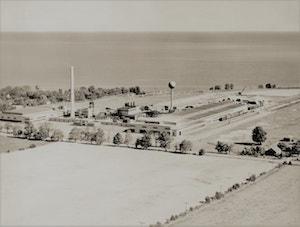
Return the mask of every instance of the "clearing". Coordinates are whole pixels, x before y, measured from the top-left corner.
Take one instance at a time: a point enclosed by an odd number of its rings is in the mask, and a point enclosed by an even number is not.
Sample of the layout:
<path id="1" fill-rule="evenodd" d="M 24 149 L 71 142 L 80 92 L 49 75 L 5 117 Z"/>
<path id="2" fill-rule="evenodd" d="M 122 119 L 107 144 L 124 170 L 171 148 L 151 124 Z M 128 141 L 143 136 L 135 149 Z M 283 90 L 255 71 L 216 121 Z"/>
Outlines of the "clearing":
<path id="1" fill-rule="evenodd" d="M 162 222 L 173 214 L 177 214 L 192 206 L 196 205 L 208 195 L 212 196 L 217 191 L 224 191 L 235 183 L 241 182 L 252 174 L 257 174 L 272 169 L 276 164 L 268 161 L 239 159 L 221 157 L 172 154 L 163 152 L 136 150 L 120 147 L 100 146 L 69 143 L 54 143 L 28 150 L 1 154 L 1 208 L 2 225 L 122 225 L 147 225 L 158 221 Z"/>
<path id="2" fill-rule="evenodd" d="M 263 225 L 274 226 L 285 226 L 289 225 L 294 226 L 298 226 L 300 222 L 300 206 L 299 202 L 300 194 L 300 166 L 286 166 L 270 176 L 246 188 L 231 194 L 220 201 L 206 206 L 184 218 L 176 222 L 171 226 L 206 226 L 210 225 L 231 226 L 259 226 Z"/>
<path id="3" fill-rule="evenodd" d="M 42 141 L 38 141 L 23 139 L 16 138 L 8 136 L 4 136 L 0 135 L 0 154 L 1 152 L 14 151 L 20 149 L 24 149 L 29 147 L 29 146 L 33 144 L 37 146 L 46 144 L 47 142 Z"/>

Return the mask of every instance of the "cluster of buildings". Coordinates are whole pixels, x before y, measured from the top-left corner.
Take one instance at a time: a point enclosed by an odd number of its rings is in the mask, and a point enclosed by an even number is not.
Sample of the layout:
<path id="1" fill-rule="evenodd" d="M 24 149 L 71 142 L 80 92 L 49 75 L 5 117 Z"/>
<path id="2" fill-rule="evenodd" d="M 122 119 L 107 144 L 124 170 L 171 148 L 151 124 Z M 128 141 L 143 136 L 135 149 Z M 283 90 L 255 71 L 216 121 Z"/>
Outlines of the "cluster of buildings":
<path id="1" fill-rule="evenodd" d="M 74 67 L 71 67 L 70 87 L 71 93 L 70 101 L 71 101 L 70 109 L 67 110 L 62 107 L 60 110 L 55 110 L 48 107 L 40 107 L 21 108 L 20 110 L 0 112 L 0 120 L 25 123 L 30 121 L 45 120 L 53 120 L 67 123 L 71 122 L 75 125 L 80 126 L 93 126 L 100 119 L 102 124 L 118 125 L 124 127 L 124 131 L 129 131 L 135 133 L 149 133 L 149 132 L 157 134 L 165 132 L 174 137 L 182 135 L 182 131 L 180 128 L 180 121 L 169 121 L 170 118 L 158 117 L 156 115 L 165 115 L 175 111 L 177 109 L 173 105 L 173 95 L 176 84 L 173 80 L 169 83 L 170 93 L 170 106 L 165 106 L 165 111 L 157 112 L 159 111 L 153 110 L 147 106 L 142 108 L 136 105 L 135 102 L 128 102 L 123 106 L 116 109 L 109 109 L 106 111 L 95 114 L 94 109 L 94 102 L 90 102 L 86 108 L 82 108 L 76 109 L 75 106 L 74 83 Z M 246 103 L 249 110 L 262 106 L 263 102 L 259 101 L 241 100 L 235 100 L 242 103 Z M 244 114 L 244 110 L 240 110 L 233 113 L 228 113 L 219 119 L 221 121 L 225 120 Z M 167 121 L 163 119 L 168 119 Z"/>
<path id="2" fill-rule="evenodd" d="M 141 119 L 137 121 L 138 122 L 128 124 L 127 126 L 127 130 L 136 133 L 152 133 L 160 135 L 158 134 L 165 132 L 170 135 L 175 137 L 180 136 L 181 136 L 182 132 L 179 127 L 179 124 L 176 122 L 172 122 L 160 120 Z"/>
<path id="3" fill-rule="evenodd" d="M 116 114 L 118 116 L 121 118 L 126 119 L 136 120 L 139 116 L 140 117 L 144 115 L 140 107 L 135 105 L 135 102 L 127 102 L 129 103 L 125 103 L 124 107 L 121 107 L 117 109 Z"/>
<path id="4" fill-rule="evenodd" d="M 155 118 L 147 117 L 148 113 L 153 110 L 146 108 L 141 108 L 140 106 L 136 106 L 134 102 L 128 102 L 122 107 L 117 108 L 114 112 L 107 113 L 106 116 L 117 117 L 118 121 L 107 120 L 102 122 L 103 124 L 108 125 L 106 124 L 120 126 L 125 128 L 124 131 L 128 131 L 134 133 L 150 133 L 159 134 L 165 132 L 172 136 L 176 136 L 181 135 L 181 131 L 178 128 L 178 124 L 175 122 L 166 121 L 159 118 L 159 117 Z"/>

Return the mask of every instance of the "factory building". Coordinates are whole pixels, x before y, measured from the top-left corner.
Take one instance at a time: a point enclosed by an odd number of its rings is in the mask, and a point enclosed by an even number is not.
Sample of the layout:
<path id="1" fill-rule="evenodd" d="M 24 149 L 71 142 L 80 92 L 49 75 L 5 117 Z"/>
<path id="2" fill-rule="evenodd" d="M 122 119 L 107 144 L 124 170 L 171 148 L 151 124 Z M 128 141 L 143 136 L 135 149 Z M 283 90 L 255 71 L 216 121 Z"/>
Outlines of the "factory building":
<path id="1" fill-rule="evenodd" d="M 6 111 L 4 112 L 0 112 L 0 120 L 3 121 L 19 122 L 24 123 L 29 122 L 30 119 L 27 117 L 23 115 L 23 113 L 16 112 L 12 111 Z"/>
<path id="2" fill-rule="evenodd" d="M 75 111 L 75 117 L 82 118 L 89 118 L 93 117 L 93 112 L 91 108 L 82 108 Z"/>
<path id="3" fill-rule="evenodd" d="M 74 66 L 71 66 L 70 84 L 71 97 L 70 95 L 71 106 L 70 117 L 73 118 L 75 117 L 75 93 L 74 88 L 75 90 L 74 83 Z"/>
<path id="4" fill-rule="evenodd" d="M 117 115 L 122 118 L 136 119 L 140 116 L 142 115 L 142 111 L 141 111 L 140 107 L 136 106 L 134 102 L 130 102 L 132 103 L 125 103 L 125 106 L 117 109 Z"/>
<path id="5" fill-rule="evenodd" d="M 45 120 L 51 117 L 55 117 L 59 116 L 59 112 L 55 111 L 48 107 L 27 107 L 22 109 L 14 110 L 10 111 L 0 112 L 0 120 L 5 121 L 18 122 L 25 123 L 31 121 Z"/>
<path id="6" fill-rule="evenodd" d="M 182 133 L 178 126 L 176 122 L 159 121 L 147 120 L 139 120 L 135 122 L 137 123 L 130 123 L 125 126 L 128 128 L 124 131 L 129 131 L 135 133 L 150 133 L 159 134 L 163 132 L 165 132 L 172 136 L 177 137 L 175 136 L 180 136 L 183 134 Z"/>

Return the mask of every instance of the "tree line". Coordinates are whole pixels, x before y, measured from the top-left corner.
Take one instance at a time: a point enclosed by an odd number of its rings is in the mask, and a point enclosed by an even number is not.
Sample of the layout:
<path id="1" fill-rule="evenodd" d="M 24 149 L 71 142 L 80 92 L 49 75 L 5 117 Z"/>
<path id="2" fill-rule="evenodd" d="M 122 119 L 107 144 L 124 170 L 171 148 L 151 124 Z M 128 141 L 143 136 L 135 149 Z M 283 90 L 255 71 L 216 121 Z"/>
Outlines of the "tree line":
<path id="1" fill-rule="evenodd" d="M 133 144 L 135 148 L 139 149 L 148 149 L 151 147 L 159 147 L 165 149 L 166 151 L 171 148 L 171 144 L 173 140 L 169 133 L 165 132 L 162 132 L 157 135 L 149 132 L 144 134 L 143 136 L 135 139 L 135 142 L 131 132 L 126 132 L 124 136 L 119 132 L 115 134 L 112 140 L 107 136 L 102 128 L 90 127 L 83 128 L 79 127 L 73 127 L 68 134 L 67 140 L 75 142 L 83 142 L 93 144 L 100 145 L 106 142 L 112 143 L 118 146 L 122 144 L 129 146 Z M 54 128 L 50 123 L 46 122 L 37 127 L 30 122 L 23 127 L 6 122 L 4 125 L 0 124 L 0 131 L 4 130 L 9 133 L 18 138 L 33 140 L 54 141 L 62 141 L 65 139 L 65 135 L 62 130 Z M 185 153 L 192 150 L 192 141 L 184 140 L 180 143 L 175 145 L 175 151 L 180 151 L 181 153 Z"/>
<path id="2" fill-rule="evenodd" d="M 224 85 L 224 89 L 227 90 L 233 90 L 234 86 L 234 84 L 232 83 L 227 83 Z M 221 85 L 216 85 L 214 86 L 209 88 L 209 90 L 213 91 L 214 90 L 221 90 L 221 88 L 222 90 Z"/>
<path id="3" fill-rule="evenodd" d="M 30 122 L 25 125 L 25 127 L 21 127 L 20 125 L 14 125 L 8 122 L 3 125 L 0 125 L 0 131 L 5 130 L 6 130 L 6 133 L 12 133 L 14 137 L 33 140 L 44 140 L 59 141 L 63 140 L 64 136 L 64 133 L 59 129 L 54 129 L 51 124 L 46 122 L 42 124 L 38 127 L 35 126 Z"/>
<path id="4" fill-rule="evenodd" d="M 65 90 L 61 89 L 55 90 L 42 90 L 37 86 L 33 89 L 29 86 L 16 86 L 14 87 L 8 86 L 0 89 L 0 111 L 4 111 L 14 109 L 13 105 L 31 106 L 35 106 L 50 103 L 54 103 L 66 101 L 70 101 L 70 89 Z M 75 89 L 75 100 L 77 101 L 92 100 L 101 98 L 105 96 L 109 96 L 116 95 L 132 93 L 138 95 L 145 94 L 139 86 L 135 86 L 127 88 L 126 87 L 106 88 L 97 88 L 93 85 L 88 87 L 83 86 L 79 88 Z"/>
<path id="5" fill-rule="evenodd" d="M 92 127 L 87 127 L 83 128 L 79 127 L 73 127 L 67 135 L 67 140 L 73 142 L 83 142 L 91 144 L 100 145 L 105 142 L 112 143 L 118 146 L 123 144 L 128 146 L 132 145 L 137 149 L 144 149 L 146 150 L 152 147 L 156 148 L 158 147 L 163 149 L 166 151 L 173 151 L 182 153 L 186 153 L 193 150 L 193 144 L 191 141 L 184 139 L 178 144 L 173 144 L 173 150 L 171 147 L 173 140 L 169 133 L 163 132 L 156 134 L 148 132 L 139 137 L 134 140 L 132 133 L 128 131 L 124 134 L 119 132 L 114 135 L 112 140 L 106 134 L 102 128 Z M 17 138 L 22 138 L 32 140 L 57 141 L 64 141 L 65 135 L 62 130 L 53 128 L 53 127 L 50 123 L 46 122 L 37 127 L 30 122 L 23 128 L 21 126 L 12 124 L 8 122 L 3 125 L 0 123 L 0 131 L 6 130 L 6 133 L 10 133 Z M 258 146 L 245 147 L 240 154 L 245 155 L 257 156 L 265 154 L 265 150 L 261 146 L 262 143 L 266 141 L 266 136 L 267 134 L 262 127 L 257 126 L 252 131 L 252 139 Z M 232 145 L 231 145 L 218 141 L 215 147 L 218 153 L 229 154 L 232 149 Z M 299 154 L 299 141 L 290 147 L 283 143 L 279 143 L 278 146 L 281 150 L 297 154 Z M 198 155 L 204 155 L 205 151 L 204 149 L 200 149 Z"/>
<path id="6" fill-rule="evenodd" d="M 277 87 L 276 84 L 266 83 L 268 84 L 262 85 L 263 84 L 258 85 L 258 88 L 263 89 L 265 87 L 267 89 L 271 89 L 271 88 L 275 89 Z"/>
<path id="7" fill-rule="evenodd" d="M 162 148 L 166 151 L 171 148 L 171 145 L 173 140 L 169 133 L 165 132 L 161 132 L 156 136 L 152 133 L 145 133 L 141 138 L 137 138 L 135 143 L 135 147 L 138 148 L 147 149 L 151 147 L 158 147 Z M 193 146 L 192 142 L 184 139 L 179 144 L 175 144 L 175 151 L 178 151 L 182 153 L 185 153 L 192 150 Z"/>

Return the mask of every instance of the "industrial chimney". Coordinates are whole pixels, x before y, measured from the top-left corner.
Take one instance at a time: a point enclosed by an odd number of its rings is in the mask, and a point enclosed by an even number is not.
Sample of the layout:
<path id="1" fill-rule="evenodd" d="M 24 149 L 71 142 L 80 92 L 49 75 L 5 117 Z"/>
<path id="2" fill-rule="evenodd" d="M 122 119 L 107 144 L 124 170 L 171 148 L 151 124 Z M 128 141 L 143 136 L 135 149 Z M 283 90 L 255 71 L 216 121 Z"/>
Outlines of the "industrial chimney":
<path id="1" fill-rule="evenodd" d="M 170 111 L 172 111 L 173 107 L 173 88 L 174 90 L 176 86 L 176 82 L 174 81 L 170 81 L 168 85 L 170 89 L 170 94 L 171 92 L 170 97 Z"/>
<path id="2" fill-rule="evenodd" d="M 75 102 L 74 87 L 74 66 L 71 66 L 71 74 L 70 83 L 71 83 L 70 85 L 71 95 L 70 99 L 71 103 L 71 110 L 70 114 L 71 118 L 74 118 L 75 116 Z"/>

